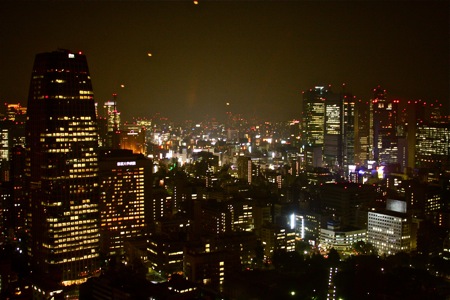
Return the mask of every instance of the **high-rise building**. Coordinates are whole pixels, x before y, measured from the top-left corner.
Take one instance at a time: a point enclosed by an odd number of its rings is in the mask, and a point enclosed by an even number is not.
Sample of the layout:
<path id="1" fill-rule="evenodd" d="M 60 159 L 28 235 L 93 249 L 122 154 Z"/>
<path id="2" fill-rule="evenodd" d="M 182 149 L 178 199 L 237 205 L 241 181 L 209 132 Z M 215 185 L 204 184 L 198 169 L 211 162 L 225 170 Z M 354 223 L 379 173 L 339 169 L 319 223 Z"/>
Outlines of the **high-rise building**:
<path id="1" fill-rule="evenodd" d="M 373 90 L 374 94 L 374 98 L 372 99 L 373 141 L 374 160 L 383 165 L 394 163 L 398 163 L 398 149 L 397 126 L 397 116 L 399 100 L 388 100 L 386 90 L 384 90 L 379 86 Z"/>
<path id="2" fill-rule="evenodd" d="M 371 120 L 370 116 L 371 108 L 370 102 L 366 101 L 359 100 L 355 102 L 355 110 L 354 137 L 355 145 L 354 143 L 355 161 L 355 165 L 361 165 L 365 164 L 368 160 L 372 160 L 373 156 L 372 149 L 373 145 L 371 133 Z"/>
<path id="3" fill-rule="evenodd" d="M 104 104 L 104 109 L 106 110 L 106 114 L 108 126 L 108 132 L 112 132 L 117 129 L 120 129 L 120 112 L 118 112 L 117 107 L 117 94 L 113 94 L 113 100 L 107 101 Z"/>
<path id="4" fill-rule="evenodd" d="M 434 141 L 435 145 L 443 143 L 439 148 L 445 148 L 445 138 L 439 137 L 440 127 L 445 127 L 445 123 L 449 123 L 442 110 L 442 105 L 438 100 L 432 101 L 424 101 L 419 99 L 400 103 L 402 107 L 399 111 L 398 118 L 399 122 L 397 127 L 398 135 L 402 137 L 399 141 L 398 149 L 399 153 L 399 162 L 402 168 L 407 170 L 411 174 L 413 169 L 420 168 L 430 168 L 433 164 L 433 159 L 429 160 L 429 157 L 424 159 L 420 152 L 424 150 L 434 152 L 430 149 L 436 147 L 432 146 L 434 137 L 438 140 Z M 422 144 L 421 147 L 417 147 L 417 144 Z M 430 153 L 426 155 L 424 156 L 430 156 Z M 431 148 L 427 147 L 426 145 L 431 146 Z"/>
<path id="5" fill-rule="evenodd" d="M 450 170 L 450 123 L 420 123 L 417 127 L 415 137 L 415 166 L 421 168 L 426 168 L 432 170 Z"/>
<path id="6" fill-rule="evenodd" d="M 107 147 L 115 149 L 119 149 L 120 139 L 120 113 L 117 109 L 117 94 L 113 93 L 113 100 L 104 103 L 104 108 L 106 111 L 106 127 L 107 131 L 106 144 Z"/>
<path id="7" fill-rule="evenodd" d="M 31 79 L 28 102 L 28 118 L 26 126 L 26 174 L 29 203 L 27 210 L 27 223 L 29 235 L 28 253 L 34 276 L 65 286 L 82 283 L 99 270 L 98 262 L 99 252 L 99 206 L 98 159 L 97 154 L 98 138 L 93 91 L 86 56 L 80 53 L 74 53 L 67 50 L 60 50 L 49 53 L 38 54 L 35 59 Z"/>
<path id="8" fill-rule="evenodd" d="M 388 199 L 386 205 L 386 210 L 382 211 L 368 211 L 368 217 L 367 236 L 368 240 L 377 250 L 379 254 L 391 255 L 400 252 L 409 252 L 414 250 L 416 237 L 413 233 L 415 232 L 411 218 L 407 213 L 407 206 L 406 202 L 398 200 Z"/>
<path id="9" fill-rule="evenodd" d="M 106 150 L 101 152 L 99 159 L 99 172 L 101 193 L 100 198 L 101 248 L 104 254 L 112 255 L 123 254 L 125 241 L 137 238 L 145 235 L 146 228 L 145 209 L 146 197 L 150 200 L 150 181 L 152 164 L 151 160 L 145 158 L 143 155 L 133 154 L 131 150 Z"/>
<path id="10" fill-rule="evenodd" d="M 252 172 L 254 168 L 254 166 L 252 162 L 251 157 L 244 156 L 240 156 L 237 160 L 238 170 L 238 178 L 246 180 L 251 185 L 253 176 Z"/>
<path id="11" fill-rule="evenodd" d="M 323 152 L 325 164 L 329 167 L 341 171 L 345 170 L 345 174 L 348 174 L 348 165 L 354 165 L 355 161 L 354 149 L 355 137 L 355 131 L 354 127 L 355 123 L 355 101 L 353 96 L 348 93 L 343 93 L 337 94 L 329 92 L 325 102 L 325 121 L 324 126 L 325 130 Z"/>
<path id="12" fill-rule="evenodd" d="M 278 251 L 292 252 L 295 251 L 295 231 L 284 227 L 273 224 L 267 224 L 262 227 L 261 232 L 261 240 L 264 247 L 264 255 L 268 258 L 272 258 L 273 254 Z"/>
<path id="13" fill-rule="evenodd" d="M 341 226 L 345 228 L 348 227 L 365 228 L 367 220 L 367 209 L 372 206 L 375 200 L 377 195 L 372 186 L 368 185 L 353 183 L 327 183 L 329 184 L 324 184 L 319 187 L 322 210 L 323 215 L 329 215 L 340 221 Z"/>
<path id="14" fill-rule="evenodd" d="M 342 103 L 339 95 L 330 92 L 325 102 L 324 135 L 323 155 L 325 164 L 330 168 L 338 168 L 342 167 L 343 157 L 343 112 L 343 103 Z"/>
<path id="15" fill-rule="evenodd" d="M 10 173 L 12 192 L 12 205 L 11 210 L 12 218 L 12 222 L 15 234 L 23 232 L 25 227 L 26 213 L 26 204 L 25 181 L 25 176 L 23 173 L 25 166 L 25 148 L 21 146 L 14 146 L 11 150 L 10 156 L 11 164 Z"/>
<path id="16" fill-rule="evenodd" d="M 339 93 L 333 93 L 331 90 L 321 86 L 317 86 L 303 94 L 303 103 L 302 122 L 303 140 L 308 146 L 317 147 L 321 147 L 323 158 L 323 164 L 329 168 L 341 172 L 348 169 L 348 166 L 355 164 L 355 151 L 354 147 L 355 141 L 355 98 L 350 94 L 345 92 Z M 308 160 L 306 160 L 309 167 L 313 166 L 320 167 L 322 166 L 308 164 Z"/>
<path id="17" fill-rule="evenodd" d="M 314 88 L 304 92 L 303 97 L 302 124 L 302 129 L 303 137 L 304 141 L 308 144 L 314 145 L 318 144 L 322 145 L 324 141 L 325 107 L 325 102 L 328 91 L 325 87 L 321 86 L 317 86 Z"/>

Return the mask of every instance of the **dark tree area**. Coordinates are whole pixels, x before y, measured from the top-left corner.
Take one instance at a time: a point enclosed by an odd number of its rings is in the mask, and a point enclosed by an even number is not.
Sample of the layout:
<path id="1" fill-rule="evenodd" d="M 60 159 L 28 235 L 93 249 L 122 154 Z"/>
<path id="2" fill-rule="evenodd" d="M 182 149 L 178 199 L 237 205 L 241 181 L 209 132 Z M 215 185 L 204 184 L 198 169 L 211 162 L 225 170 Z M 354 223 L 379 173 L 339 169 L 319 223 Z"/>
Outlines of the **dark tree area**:
<path id="1" fill-rule="evenodd" d="M 227 290 L 234 299 L 325 299 L 333 286 L 336 291 L 336 299 L 356 300 L 363 299 L 431 299 L 435 300 L 444 299 L 450 294 L 450 283 L 440 276 L 448 275 L 450 264 L 443 260 L 437 259 L 425 262 L 422 257 L 405 253 L 400 253 L 386 257 L 381 257 L 374 255 L 355 255 L 342 260 L 337 250 L 331 249 L 326 258 L 318 253 L 311 256 L 303 256 L 297 252 L 289 252 L 277 251 L 273 256 L 271 268 L 257 269 L 237 274 L 232 281 L 227 283 Z M 330 269 L 337 270 L 330 284 Z M 434 276 L 434 272 L 438 272 L 438 276 Z M 370 244 L 367 249 L 371 248 Z"/>

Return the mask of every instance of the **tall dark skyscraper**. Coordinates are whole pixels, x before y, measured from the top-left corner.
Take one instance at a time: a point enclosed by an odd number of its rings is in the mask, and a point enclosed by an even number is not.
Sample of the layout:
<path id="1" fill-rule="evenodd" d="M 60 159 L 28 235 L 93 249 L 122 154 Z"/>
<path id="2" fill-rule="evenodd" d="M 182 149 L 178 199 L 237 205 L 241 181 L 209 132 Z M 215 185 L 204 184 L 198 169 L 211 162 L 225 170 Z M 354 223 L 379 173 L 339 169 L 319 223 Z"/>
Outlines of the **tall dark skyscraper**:
<path id="1" fill-rule="evenodd" d="M 67 50 L 59 50 L 54 52 L 38 54 L 35 59 L 30 86 L 28 102 L 28 118 L 26 126 L 26 174 L 29 197 L 29 205 L 27 213 L 27 224 L 30 236 L 28 248 L 33 274 L 41 279 L 50 278 L 50 281 L 65 286 L 81 283 L 98 271 L 99 241 L 99 198 L 98 159 L 97 155 L 98 139 L 94 98 L 86 57 L 80 53 L 73 53 Z"/>
<path id="2" fill-rule="evenodd" d="M 374 98 L 372 100 L 373 126 L 373 142 L 374 160 L 383 165 L 393 163 L 397 163 L 398 153 L 398 140 L 396 131 L 397 127 L 397 122 L 398 100 L 387 100 L 386 90 L 382 90 L 379 86 L 373 90 L 374 94 Z"/>

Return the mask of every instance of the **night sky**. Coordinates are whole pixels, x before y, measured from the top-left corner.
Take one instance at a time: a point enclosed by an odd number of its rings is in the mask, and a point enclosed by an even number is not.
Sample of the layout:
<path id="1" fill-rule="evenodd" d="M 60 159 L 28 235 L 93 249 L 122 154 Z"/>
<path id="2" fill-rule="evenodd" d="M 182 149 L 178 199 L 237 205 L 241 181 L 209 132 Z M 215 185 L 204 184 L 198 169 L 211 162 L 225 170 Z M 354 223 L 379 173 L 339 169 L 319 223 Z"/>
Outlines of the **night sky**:
<path id="1" fill-rule="evenodd" d="M 379 84 L 387 90 L 390 98 L 439 100 L 448 107 L 450 84 L 449 76 L 450 40 L 449 3 L 445 1 L 242 1 L 200 1 L 197 6 L 191 1 L 39 1 L 32 2 L 0 1 L 0 101 L 26 103 L 33 62 L 35 54 L 63 48 L 86 54 L 90 69 L 96 101 L 100 103 L 110 99 L 112 93 L 118 93 L 118 107 L 126 120 L 132 117 L 150 117 L 158 112 L 174 120 L 201 119 L 208 115 L 222 119 L 227 110 L 247 116 L 273 120 L 287 120 L 300 117 L 301 92 L 314 86 L 331 84 L 334 91 L 341 91 L 342 83 L 346 83 L 346 89 L 365 101 L 371 97 L 371 90 Z"/>

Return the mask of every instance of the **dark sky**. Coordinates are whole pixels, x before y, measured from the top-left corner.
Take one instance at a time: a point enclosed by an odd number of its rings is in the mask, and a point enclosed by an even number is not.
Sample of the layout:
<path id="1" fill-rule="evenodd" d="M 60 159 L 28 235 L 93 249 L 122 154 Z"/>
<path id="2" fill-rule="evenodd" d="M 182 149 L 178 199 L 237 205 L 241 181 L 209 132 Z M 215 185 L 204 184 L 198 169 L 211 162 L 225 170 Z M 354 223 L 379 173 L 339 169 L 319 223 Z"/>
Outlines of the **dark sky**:
<path id="1" fill-rule="evenodd" d="M 35 54 L 63 48 L 87 54 L 96 100 L 100 103 L 110 99 L 113 92 L 118 93 L 119 109 L 127 120 L 135 116 L 148 117 L 158 112 L 175 120 L 199 119 L 207 115 L 223 118 L 229 101 L 232 112 L 274 120 L 286 120 L 299 117 L 302 90 L 318 85 L 332 85 L 333 90 L 340 91 L 342 82 L 360 99 L 369 99 L 373 88 L 379 84 L 387 89 L 390 97 L 408 100 L 412 99 L 439 100 L 448 106 L 450 85 L 449 76 L 450 51 L 449 46 L 449 5 L 446 1 L 206 1 L 199 0 L 198 6 L 191 1 L 43 1 L 28 2 L 0 1 L 0 101 L 26 103 L 32 66 Z"/>

